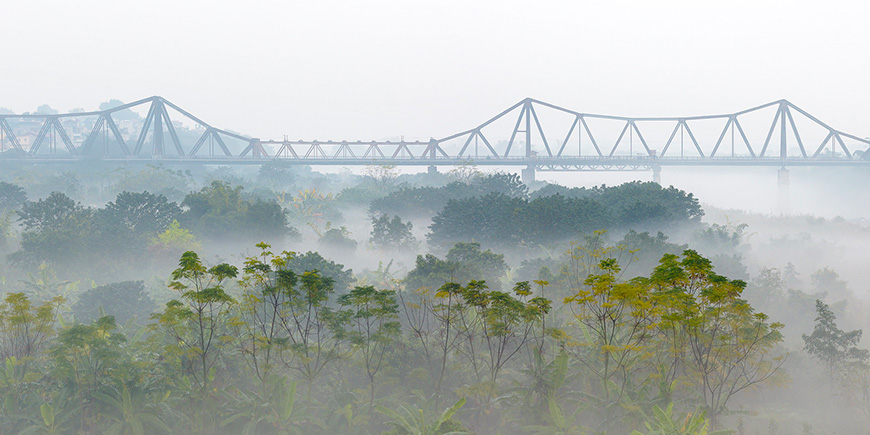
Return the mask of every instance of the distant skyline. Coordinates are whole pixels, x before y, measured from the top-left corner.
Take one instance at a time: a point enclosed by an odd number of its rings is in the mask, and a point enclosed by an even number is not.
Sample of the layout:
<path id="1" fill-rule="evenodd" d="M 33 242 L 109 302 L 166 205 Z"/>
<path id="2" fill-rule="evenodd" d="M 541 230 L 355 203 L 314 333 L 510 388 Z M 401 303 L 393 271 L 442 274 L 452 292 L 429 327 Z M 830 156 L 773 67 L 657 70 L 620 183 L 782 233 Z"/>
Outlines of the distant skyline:
<path id="1" fill-rule="evenodd" d="M 870 8 L 865 2 L 706 1 L 513 2 L 509 1 L 441 2 L 378 1 L 258 2 L 174 2 L 159 0 L 146 3 L 92 2 L 10 2 L 3 5 L 0 106 L 19 112 L 34 111 L 43 103 L 63 112 L 80 107 L 90 111 L 113 97 L 127 102 L 153 95 L 161 95 L 214 125 L 264 138 L 366 139 L 441 136 L 471 127 L 527 96 L 581 111 L 636 116 L 673 116 L 731 112 L 781 98 L 788 99 L 839 129 L 870 137 L 870 108 L 864 98 L 870 94 L 870 31 L 866 23 Z"/>

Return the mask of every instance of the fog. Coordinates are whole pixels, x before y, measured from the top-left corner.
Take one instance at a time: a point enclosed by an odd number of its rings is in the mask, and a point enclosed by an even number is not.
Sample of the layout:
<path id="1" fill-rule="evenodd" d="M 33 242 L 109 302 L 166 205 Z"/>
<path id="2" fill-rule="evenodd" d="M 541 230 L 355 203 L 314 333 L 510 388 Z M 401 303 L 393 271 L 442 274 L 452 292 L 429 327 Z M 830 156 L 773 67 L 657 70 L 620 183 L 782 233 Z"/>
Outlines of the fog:
<path id="1" fill-rule="evenodd" d="M 282 158 L 203 164 L 180 150 L 157 154 L 157 133 L 145 130 L 148 103 L 115 114 L 112 137 L 106 122 L 103 155 L 83 152 L 99 117 L 67 118 L 74 157 L 39 120 L 1 117 L 0 168 L 0 433 L 5 434 L 589 434 L 870 434 L 870 348 L 862 331 L 870 329 L 866 247 L 870 246 L 870 165 L 848 160 L 870 152 L 860 138 L 869 138 L 867 4 L 854 2 L 646 2 L 390 1 L 248 2 L 48 2 L 1 3 L 0 114 L 94 112 L 158 94 L 219 129 L 266 140 L 430 141 L 468 130 L 476 134 L 439 142 L 445 153 L 471 159 L 455 166 L 395 166 L 374 160 L 352 166 L 308 166 Z M 739 115 L 741 143 L 723 117 L 691 121 L 693 147 L 671 121 L 641 120 L 629 131 L 626 120 L 590 115 L 585 131 L 572 126 L 578 113 L 656 118 L 730 114 L 784 98 L 790 102 Z M 166 135 L 215 147 L 201 122 L 169 107 Z M 539 161 L 558 143 L 582 170 L 552 171 Z M 127 159 L 108 150 L 140 138 L 146 152 Z M 680 165 L 715 154 L 746 165 Z M 488 166 L 488 146 L 497 157 L 516 158 L 523 166 Z M 829 166 L 795 163 L 805 146 Z M 541 134 L 521 130 L 520 120 L 531 112 Z M 536 100 L 495 120 L 486 121 L 526 97 Z M 238 137 L 225 139 L 235 156 L 249 143 Z M 632 164 L 593 163 L 608 153 Z M 750 160 L 772 137 L 776 143 L 762 159 Z M 12 149 L 11 131 L 25 142 L 24 150 Z M 43 129 L 51 142 L 35 155 Z M 843 146 L 826 140 L 843 132 Z M 274 158 L 280 143 L 264 148 Z"/>

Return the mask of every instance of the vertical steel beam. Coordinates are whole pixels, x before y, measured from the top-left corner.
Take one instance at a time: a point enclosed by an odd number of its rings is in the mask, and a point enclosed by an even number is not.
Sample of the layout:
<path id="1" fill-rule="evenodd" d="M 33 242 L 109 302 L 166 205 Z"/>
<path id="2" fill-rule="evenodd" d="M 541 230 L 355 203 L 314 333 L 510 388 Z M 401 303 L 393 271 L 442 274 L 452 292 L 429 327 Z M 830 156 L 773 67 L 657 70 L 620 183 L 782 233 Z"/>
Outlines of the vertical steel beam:
<path id="1" fill-rule="evenodd" d="M 133 154 L 138 155 L 141 151 L 143 147 L 150 127 L 155 117 L 155 105 L 157 104 L 155 100 L 152 100 L 149 110 L 143 123 L 142 129 L 136 143 Z"/>
<path id="2" fill-rule="evenodd" d="M 164 153 L 163 126 L 162 127 L 163 115 L 163 104 L 158 100 L 154 101 L 155 110 L 153 118 L 152 148 L 152 157 L 162 157 Z"/>
<path id="3" fill-rule="evenodd" d="M 520 126 L 523 116 L 524 112 L 524 108 L 519 111 L 517 119 L 516 124 L 513 130 L 512 134 L 505 151 L 504 157 L 507 158 L 514 142 L 516 135 L 519 131 Z"/>
<path id="4" fill-rule="evenodd" d="M 530 118 L 531 102 L 527 100 L 524 105 L 525 115 L 525 121 L 526 151 L 525 155 L 527 159 L 531 158 L 532 154 L 531 141 L 531 116 Z"/>
<path id="5" fill-rule="evenodd" d="M 787 160 L 787 141 L 786 118 L 785 112 L 787 109 L 784 101 L 780 105 L 780 125 L 781 133 L 780 154 L 780 158 L 783 162 Z"/>

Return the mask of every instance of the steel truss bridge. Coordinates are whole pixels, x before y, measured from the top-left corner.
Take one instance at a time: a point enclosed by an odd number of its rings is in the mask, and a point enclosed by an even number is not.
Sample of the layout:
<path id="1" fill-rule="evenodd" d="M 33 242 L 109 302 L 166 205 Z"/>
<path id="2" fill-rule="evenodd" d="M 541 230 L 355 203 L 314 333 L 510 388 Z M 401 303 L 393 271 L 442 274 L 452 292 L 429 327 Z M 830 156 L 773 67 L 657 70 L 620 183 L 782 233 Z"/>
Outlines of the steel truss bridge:
<path id="1" fill-rule="evenodd" d="M 629 117 L 582 113 L 528 97 L 473 128 L 438 139 L 405 141 L 263 140 L 213 126 L 162 97 L 155 96 L 101 111 L 58 114 L 0 114 L 0 160 L 42 163 L 88 160 L 203 163 L 208 164 L 260 164 L 274 159 L 305 165 L 462 165 L 525 166 L 533 177 L 535 170 L 562 171 L 591 170 L 655 170 L 668 166 L 870 166 L 870 140 L 838 130 L 784 99 L 728 114 L 679 117 Z M 147 108 L 144 120 L 128 109 L 143 111 Z"/>

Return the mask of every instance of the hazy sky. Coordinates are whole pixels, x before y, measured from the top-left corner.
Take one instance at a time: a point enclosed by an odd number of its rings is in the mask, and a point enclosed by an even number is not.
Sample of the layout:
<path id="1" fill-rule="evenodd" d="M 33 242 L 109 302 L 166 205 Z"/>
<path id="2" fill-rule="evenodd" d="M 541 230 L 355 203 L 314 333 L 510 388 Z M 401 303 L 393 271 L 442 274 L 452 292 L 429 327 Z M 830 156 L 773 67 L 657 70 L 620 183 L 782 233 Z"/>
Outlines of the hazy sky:
<path id="1" fill-rule="evenodd" d="M 264 138 L 365 139 L 442 136 L 471 127 L 527 95 L 582 111 L 631 115 L 682 115 L 729 112 L 785 97 L 842 130 L 870 137 L 870 25 L 870 4 L 859 1 L 559 1 L 323 1 L 269 2 L 152 0 L 147 2 L 93 1 L 4 1 L 1 8 L 0 104 L 17 112 L 31 111 L 44 102 L 63 111 L 76 107 L 91 109 L 112 97 L 128 101 L 156 94 L 164 96 L 216 126 Z"/>

